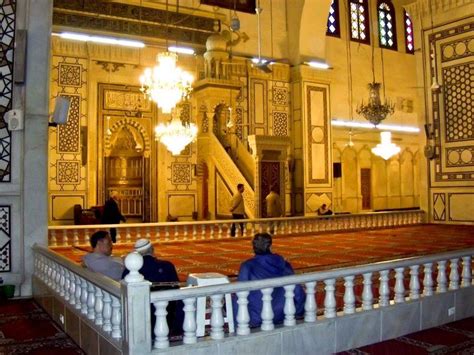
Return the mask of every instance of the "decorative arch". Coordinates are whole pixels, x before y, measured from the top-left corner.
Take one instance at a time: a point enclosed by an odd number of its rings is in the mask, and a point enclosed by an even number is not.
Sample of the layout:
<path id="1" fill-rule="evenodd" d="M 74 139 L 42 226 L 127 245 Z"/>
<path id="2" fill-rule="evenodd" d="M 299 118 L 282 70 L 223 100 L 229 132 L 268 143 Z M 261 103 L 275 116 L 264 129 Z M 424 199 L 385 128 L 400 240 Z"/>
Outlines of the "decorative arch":
<path id="1" fill-rule="evenodd" d="M 110 134 L 105 135 L 104 146 L 104 153 L 106 157 L 110 156 L 112 148 L 112 144 L 111 137 L 120 130 L 123 126 L 130 126 L 136 129 L 140 134 L 143 140 L 144 144 L 143 150 L 143 154 L 145 158 L 149 158 L 151 154 L 151 145 L 150 138 L 147 133 L 145 129 L 136 119 L 125 117 L 113 124 L 110 128 Z"/>

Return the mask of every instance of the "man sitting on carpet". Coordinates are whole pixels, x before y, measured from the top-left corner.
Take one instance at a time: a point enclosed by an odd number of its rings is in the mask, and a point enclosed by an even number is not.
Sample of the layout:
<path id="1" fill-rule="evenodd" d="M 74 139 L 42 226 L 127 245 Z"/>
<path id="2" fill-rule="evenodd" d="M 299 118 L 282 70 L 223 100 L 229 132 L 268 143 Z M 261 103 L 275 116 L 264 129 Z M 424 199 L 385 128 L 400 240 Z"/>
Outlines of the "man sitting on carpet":
<path id="1" fill-rule="evenodd" d="M 271 252 L 272 238 L 270 234 L 266 233 L 259 233 L 254 236 L 253 243 L 254 257 L 242 263 L 239 272 L 237 281 L 246 281 L 257 280 L 291 275 L 295 274 L 290 264 L 281 256 Z M 255 327 L 260 326 L 262 322 L 261 315 L 263 302 L 261 291 L 250 291 L 248 298 L 248 309 L 250 317 L 250 327 Z M 276 287 L 272 293 L 272 307 L 274 314 L 273 323 L 281 323 L 284 319 L 285 291 L 283 287 Z M 302 316 L 304 312 L 305 294 L 301 285 L 296 285 L 294 292 L 294 297 L 296 312 L 296 316 Z M 237 299 L 233 298 L 234 319 L 237 319 L 237 314 L 238 308 Z"/>
<path id="2" fill-rule="evenodd" d="M 179 288 L 179 279 L 174 265 L 170 262 L 165 260 L 161 260 L 155 257 L 154 252 L 154 248 L 150 240 L 144 238 L 136 241 L 134 248 L 134 251 L 140 253 L 143 257 L 143 265 L 139 272 L 148 281 L 155 283 L 152 286 L 152 291 L 164 290 L 169 289 Z M 172 301 L 168 303 L 167 312 L 167 320 L 170 331 L 170 335 L 177 335 L 182 334 L 182 326 L 184 318 L 183 303 L 182 301 Z M 155 313 L 155 308 L 152 304 L 151 310 L 152 328 L 152 334 L 154 334 L 153 330 L 156 318 Z M 129 272 L 129 270 L 125 269 L 122 276 L 125 277 Z"/>
<path id="3" fill-rule="evenodd" d="M 89 269 L 109 277 L 117 281 L 121 280 L 124 267 L 120 258 L 111 257 L 113 246 L 110 235 L 107 231 L 96 231 L 90 238 L 90 244 L 93 249 L 93 252 L 89 253 L 83 257 L 83 265 Z"/>

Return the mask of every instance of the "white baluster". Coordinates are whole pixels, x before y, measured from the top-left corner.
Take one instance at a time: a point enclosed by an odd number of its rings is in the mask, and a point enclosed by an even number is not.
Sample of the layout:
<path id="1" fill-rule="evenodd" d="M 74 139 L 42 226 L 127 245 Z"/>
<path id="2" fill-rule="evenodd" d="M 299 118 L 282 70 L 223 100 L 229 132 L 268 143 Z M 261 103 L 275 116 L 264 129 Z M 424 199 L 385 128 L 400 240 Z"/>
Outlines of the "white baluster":
<path id="1" fill-rule="evenodd" d="M 210 296 L 211 298 L 211 305 L 212 309 L 211 318 L 211 339 L 222 339 L 224 336 L 223 326 L 224 324 L 224 319 L 222 309 L 223 304 L 222 302 L 223 298 L 223 294 L 215 294 Z"/>
<path id="2" fill-rule="evenodd" d="M 130 243 L 131 241 L 132 243 L 132 238 L 130 228 L 126 228 L 126 234 L 125 239 L 126 237 L 126 242 Z M 139 230 L 137 232 L 137 239 L 140 239 L 141 237 Z M 121 231 L 121 228 L 117 228 L 117 232 Z M 118 238 L 119 233 L 117 233 L 117 242 L 119 241 Z"/>
<path id="3" fill-rule="evenodd" d="M 256 233 L 255 234 L 256 229 L 255 226 L 255 222 L 251 222 L 251 226 L 250 231 L 251 229 L 251 235 L 255 235 Z"/>
<path id="4" fill-rule="evenodd" d="M 411 300 L 418 299 L 420 298 L 420 293 L 419 272 L 419 265 L 412 265 L 414 266 L 410 266 L 410 281 L 409 288 L 410 286 L 410 291 L 409 295 Z"/>
<path id="5" fill-rule="evenodd" d="M 429 296 L 433 295 L 433 288 L 434 282 L 433 284 L 432 269 L 432 263 L 425 263 L 424 266 L 423 291 L 423 295 L 425 296 Z"/>
<path id="6" fill-rule="evenodd" d="M 218 226 L 218 239 L 222 239 L 223 230 L 222 228 L 222 224 L 219 223 Z"/>
<path id="7" fill-rule="evenodd" d="M 102 316 L 103 308 L 103 296 L 102 291 L 97 285 L 95 288 L 95 310 L 94 308 L 95 314 L 95 324 L 99 326 L 103 324 L 103 314 Z"/>
<path id="8" fill-rule="evenodd" d="M 73 232 L 73 243 L 74 245 L 78 245 L 79 243 L 79 236 L 78 231 L 76 228 Z"/>
<path id="9" fill-rule="evenodd" d="M 325 286 L 325 293 L 326 291 L 324 302 L 324 316 L 327 318 L 332 318 L 336 317 L 336 309 L 335 288 L 335 279 L 326 279 L 328 280 L 324 280 Z"/>
<path id="10" fill-rule="evenodd" d="M 196 309 L 195 305 L 196 299 L 194 298 L 183 298 L 184 308 L 184 315 L 185 313 L 183 327 L 184 332 L 183 343 L 186 344 L 195 344 L 197 341 L 196 330 L 197 326 L 196 321 L 196 312 L 195 314 Z"/>
<path id="11" fill-rule="evenodd" d="M 169 330 L 166 317 L 167 315 L 167 311 L 166 309 L 168 305 L 168 301 L 158 301 L 154 302 L 155 308 L 156 323 L 154 329 L 155 338 L 154 343 L 154 348 L 163 349 L 169 347 L 169 340 L 168 338 Z"/>
<path id="12" fill-rule="evenodd" d="M 236 293 L 238 298 L 237 301 L 238 305 L 237 320 L 237 335 L 246 335 L 250 334 L 250 330 L 249 325 L 250 318 L 248 310 L 248 299 L 249 291 L 241 291 Z"/>
<path id="13" fill-rule="evenodd" d="M 60 296 L 65 297 L 66 297 L 66 283 L 65 268 L 61 266 L 59 266 L 60 278 L 60 286 L 59 293 L 60 291 Z"/>
<path id="14" fill-rule="evenodd" d="M 79 310 L 82 309 L 81 298 L 81 294 L 82 290 L 81 285 L 81 278 L 77 275 L 76 274 L 75 281 L 75 308 Z"/>
<path id="15" fill-rule="evenodd" d="M 285 297 L 284 312 L 285 316 L 284 323 L 285 326 L 294 326 L 296 323 L 295 315 L 296 311 L 294 300 L 294 293 L 295 285 L 286 285 L 285 287 L 284 285 L 285 293 Z"/>
<path id="16" fill-rule="evenodd" d="M 388 273 L 389 275 L 389 270 L 383 270 L 379 272 L 380 276 L 379 279 L 380 284 L 379 289 L 379 306 L 381 307 L 385 307 L 389 305 L 390 303 L 390 292 L 388 280 L 389 280 Z"/>
<path id="17" fill-rule="evenodd" d="M 87 307 L 87 315 L 88 319 L 94 320 L 95 316 L 95 288 L 93 284 L 89 282 L 88 283 L 87 282 L 88 286 Z"/>
<path id="18" fill-rule="evenodd" d="M 89 229 L 84 229 L 86 230 L 83 230 L 84 237 L 83 244 L 88 243 L 88 242 L 90 239 L 90 233 Z"/>
<path id="19" fill-rule="evenodd" d="M 304 306 L 305 312 L 304 321 L 309 323 L 312 322 L 316 322 L 317 305 L 315 300 L 315 296 L 316 282 L 308 282 L 305 284 L 306 288 L 306 293 L 305 308 Z"/>
<path id="20" fill-rule="evenodd" d="M 81 313 L 83 314 L 87 314 L 87 302 L 88 298 L 87 285 L 87 281 L 84 279 L 82 279 L 81 282 Z"/>
<path id="21" fill-rule="evenodd" d="M 62 241 L 62 245 L 64 246 L 68 246 L 68 232 L 65 228 L 63 231 Z"/>
<path id="22" fill-rule="evenodd" d="M 451 290 L 455 290 L 459 289 L 459 282 L 460 278 L 459 275 L 458 266 L 459 258 L 452 258 L 454 259 L 450 259 L 450 272 L 449 281 L 450 279 L 449 288 Z"/>
<path id="23" fill-rule="evenodd" d="M 52 230 L 51 233 L 51 235 L 49 243 L 50 246 L 57 246 L 57 243 L 56 230 Z"/>
<path id="24" fill-rule="evenodd" d="M 160 226 L 156 226 L 155 229 L 156 233 L 155 231 L 155 241 L 160 241 Z"/>
<path id="25" fill-rule="evenodd" d="M 120 302 L 118 298 L 114 296 L 112 296 L 112 313 L 111 318 L 112 330 L 111 334 L 113 339 L 119 339 L 122 337 L 121 326 L 121 307 Z"/>
<path id="26" fill-rule="evenodd" d="M 471 257 L 469 256 L 464 256 L 466 257 L 462 257 L 463 263 L 462 261 L 463 266 L 462 273 L 462 280 L 461 287 L 467 287 L 471 286 L 472 281 L 471 266 Z"/>
<path id="27" fill-rule="evenodd" d="M 214 239 L 215 229 L 215 224 L 211 224 L 210 227 L 210 232 L 209 239 Z"/>
<path id="28" fill-rule="evenodd" d="M 69 303 L 72 305 L 76 305 L 76 276 L 72 271 L 70 272 L 69 273 L 70 277 L 69 284 Z"/>
<path id="29" fill-rule="evenodd" d="M 151 240 L 151 233 L 150 226 L 147 226 L 146 229 L 146 233 L 145 235 L 146 239 Z"/>
<path id="30" fill-rule="evenodd" d="M 344 302 L 344 314 L 351 314 L 355 313 L 355 298 L 353 286 L 354 276 L 350 275 L 352 276 L 348 276 L 344 277 L 345 282 L 344 283 L 344 288 L 345 288 L 343 300 Z"/>
<path id="31" fill-rule="evenodd" d="M 111 303 L 112 301 L 109 293 L 104 291 L 103 304 L 103 310 L 102 314 L 103 322 L 103 330 L 109 333 L 112 329 L 111 319 L 112 313 L 112 307 Z"/>
<path id="32" fill-rule="evenodd" d="M 446 265 L 446 261 L 442 260 L 444 261 L 438 261 L 438 265 L 437 286 L 437 291 L 438 293 L 442 293 L 447 291 L 447 284 Z"/>
<path id="33" fill-rule="evenodd" d="M 201 225 L 201 239 L 204 240 L 206 239 L 206 231 L 207 225 Z"/>
<path id="34" fill-rule="evenodd" d="M 362 309 L 365 310 L 371 310 L 373 307 L 373 303 L 372 282 L 372 273 L 364 273 L 363 276 L 363 282 L 362 303 Z"/>
<path id="35" fill-rule="evenodd" d="M 179 226 L 175 224 L 174 227 L 174 240 L 178 241 L 179 239 Z"/>
<path id="36" fill-rule="evenodd" d="M 166 225 L 165 228 L 165 241 L 169 241 L 170 232 L 169 231 L 169 225 Z"/>
<path id="37" fill-rule="evenodd" d="M 197 240 L 197 225 L 194 224 L 193 227 L 192 240 Z"/>
<path id="38" fill-rule="evenodd" d="M 271 302 L 272 302 L 272 296 L 273 288 L 266 288 L 261 290 L 262 294 L 262 304 L 263 302 L 261 315 L 262 321 L 261 329 L 265 331 L 269 331 L 274 329 L 273 319 L 274 315 Z"/>
<path id="39" fill-rule="evenodd" d="M 402 267 L 400 268 L 396 268 L 395 271 L 396 272 L 395 276 L 396 280 L 395 285 L 395 303 L 401 303 L 405 302 L 405 298 L 404 275 L 404 268 Z"/>

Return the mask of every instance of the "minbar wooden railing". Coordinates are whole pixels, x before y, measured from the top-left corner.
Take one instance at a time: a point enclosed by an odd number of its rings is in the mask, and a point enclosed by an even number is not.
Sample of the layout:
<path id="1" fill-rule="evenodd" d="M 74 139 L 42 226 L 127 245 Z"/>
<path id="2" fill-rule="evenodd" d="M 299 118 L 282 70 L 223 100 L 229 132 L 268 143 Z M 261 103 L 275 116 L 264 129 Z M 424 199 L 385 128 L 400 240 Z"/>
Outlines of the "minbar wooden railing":
<path id="1" fill-rule="evenodd" d="M 52 226 L 48 227 L 48 240 L 49 246 L 61 246 L 84 245 L 88 244 L 90 235 L 96 231 L 113 227 L 117 228 L 117 243 L 131 243 L 140 238 L 148 238 L 153 242 L 167 242 L 209 240 L 230 238 L 230 230 L 233 220 L 215 220 L 213 221 L 179 222 L 131 224 L 111 225 L 84 225 Z M 275 218 L 238 220 L 245 224 L 244 235 L 237 234 L 237 237 L 250 237 L 258 232 L 274 230 L 274 236 L 335 231 L 344 231 L 361 229 L 382 228 L 419 224 L 425 221 L 425 213 L 421 210 L 408 210 L 404 211 L 380 212 L 356 214 L 347 214 L 327 216 Z"/>

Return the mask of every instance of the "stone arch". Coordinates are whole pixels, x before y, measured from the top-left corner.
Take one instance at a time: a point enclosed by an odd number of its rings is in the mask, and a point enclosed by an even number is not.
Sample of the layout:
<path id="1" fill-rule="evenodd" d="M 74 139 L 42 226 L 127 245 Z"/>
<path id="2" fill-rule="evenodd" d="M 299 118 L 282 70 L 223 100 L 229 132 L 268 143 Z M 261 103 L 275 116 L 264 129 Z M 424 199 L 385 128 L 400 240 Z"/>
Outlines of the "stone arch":
<path id="1" fill-rule="evenodd" d="M 143 155 L 145 158 L 149 158 L 151 154 L 151 147 L 150 138 L 145 129 L 136 119 L 125 117 L 113 124 L 110 128 L 110 134 L 107 134 L 104 141 L 104 150 L 106 158 L 111 154 L 112 144 L 111 137 L 121 129 L 126 126 L 132 126 L 135 130 L 139 132 L 144 143 L 143 151 Z"/>

